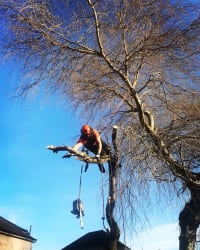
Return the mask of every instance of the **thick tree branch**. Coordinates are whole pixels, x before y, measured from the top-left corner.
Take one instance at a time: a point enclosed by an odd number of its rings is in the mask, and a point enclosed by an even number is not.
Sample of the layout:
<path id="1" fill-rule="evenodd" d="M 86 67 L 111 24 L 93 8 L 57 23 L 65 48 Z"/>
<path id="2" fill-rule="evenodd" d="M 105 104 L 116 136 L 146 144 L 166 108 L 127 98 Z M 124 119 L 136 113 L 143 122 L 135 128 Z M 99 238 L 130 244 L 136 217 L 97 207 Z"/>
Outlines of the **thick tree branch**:
<path id="1" fill-rule="evenodd" d="M 155 125 L 154 122 L 154 118 L 152 114 L 148 111 L 144 111 L 144 107 L 139 95 L 133 90 L 133 95 L 137 108 L 139 118 L 141 126 L 143 127 L 153 140 L 155 146 L 154 149 L 157 155 L 165 161 L 171 171 L 174 175 L 174 176 L 178 177 L 183 180 L 183 181 L 189 185 L 195 185 L 199 186 L 199 181 L 196 175 L 192 174 L 192 172 L 188 171 L 186 167 L 182 166 L 174 157 L 170 152 L 164 142 L 159 136 L 156 131 Z M 144 118 L 147 117 L 147 119 Z"/>
<path id="2" fill-rule="evenodd" d="M 75 156 L 78 157 L 75 159 L 89 163 L 97 164 L 99 163 L 103 163 L 109 160 L 110 158 L 107 156 L 103 157 L 102 156 L 100 160 L 98 160 L 94 157 L 90 156 L 87 154 L 86 153 L 74 150 L 72 147 L 69 147 L 65 145 L 63 146 L 58 146 L 50 145 L 46 147 L 47 149 L 51 150 L 55 153 L 59 152 L 60 151 L 67 151 L 72 155 L 71 156 Z M 69 157 L 70 155 L 67 155 L 67 154 L 62 157 L 65 158 Z"/>

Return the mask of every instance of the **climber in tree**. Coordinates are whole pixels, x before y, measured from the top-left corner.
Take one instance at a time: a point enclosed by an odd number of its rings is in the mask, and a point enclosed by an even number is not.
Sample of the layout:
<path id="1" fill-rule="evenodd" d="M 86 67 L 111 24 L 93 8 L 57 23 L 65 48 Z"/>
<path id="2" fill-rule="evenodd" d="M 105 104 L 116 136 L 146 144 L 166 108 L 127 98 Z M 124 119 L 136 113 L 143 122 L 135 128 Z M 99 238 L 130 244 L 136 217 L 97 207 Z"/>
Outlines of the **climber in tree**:
<path id="1" fill-rule="evenodd" d="M 110 147 L 104 142 L 102 140 L 100 136 L 98 131 L 90 127 L 90 126 L 86 124 L 82 126 L 81 131 L 81 135 L 79 139 L 72 149 L 77 150 L 82 146 L 83 146 L 88 150 L 95 154 L 95 157 L 98 159 L 96 160 L 100 160 L 100 157 L 107 155 L 110 155 Z M 105 171 L 103 164 L 99 163 L 98 164 L 99 168 L 102 173 L 106 172 Z"/>

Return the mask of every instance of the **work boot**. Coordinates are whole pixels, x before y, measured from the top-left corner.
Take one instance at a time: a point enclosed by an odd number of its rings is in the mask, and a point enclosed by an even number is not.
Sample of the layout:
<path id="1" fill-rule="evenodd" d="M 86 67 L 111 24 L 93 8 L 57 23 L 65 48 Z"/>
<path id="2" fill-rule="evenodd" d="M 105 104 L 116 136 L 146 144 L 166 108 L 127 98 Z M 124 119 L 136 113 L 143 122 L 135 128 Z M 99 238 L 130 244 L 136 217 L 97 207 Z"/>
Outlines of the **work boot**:
<path id="1" fill-rule="evenodd" d="M 102 163 L 101 165 L 100 162 L 98 165 L 100 172 L 105 173 L 105 169 Z"/>

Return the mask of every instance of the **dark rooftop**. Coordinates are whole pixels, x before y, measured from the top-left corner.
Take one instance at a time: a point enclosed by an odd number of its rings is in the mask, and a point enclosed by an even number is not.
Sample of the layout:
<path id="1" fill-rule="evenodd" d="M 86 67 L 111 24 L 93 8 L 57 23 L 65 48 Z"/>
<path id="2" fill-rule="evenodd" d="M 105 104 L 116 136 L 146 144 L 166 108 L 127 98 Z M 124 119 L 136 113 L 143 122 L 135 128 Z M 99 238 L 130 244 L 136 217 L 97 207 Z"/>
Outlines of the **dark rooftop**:
<path id="1" fill-rule="evenodd" d="M 107 249 L 108 244 L 109 240 L 109 234 L 102 230 L 98 231 L 91 232 L 86 234 L 69 245 L 65 247 L 62 249 L 60 250 L 97 250 L 95 249 L 102 250 Z M 118 250 L 132 250 L 120 242 L 118 240 Z"/>
<path id="2" fill-rule="evenodd" d="M 4 218 L 0 216 L 0 233 L 3 234 L 9 235 L 13 237 L 19 238 L 23 238 L 25 240 L 33 242 L 33 243 L 36 242 L 36 239 L 33 238 L 28 231 L 28 230 L 22 228 L 9 221 Z"/>

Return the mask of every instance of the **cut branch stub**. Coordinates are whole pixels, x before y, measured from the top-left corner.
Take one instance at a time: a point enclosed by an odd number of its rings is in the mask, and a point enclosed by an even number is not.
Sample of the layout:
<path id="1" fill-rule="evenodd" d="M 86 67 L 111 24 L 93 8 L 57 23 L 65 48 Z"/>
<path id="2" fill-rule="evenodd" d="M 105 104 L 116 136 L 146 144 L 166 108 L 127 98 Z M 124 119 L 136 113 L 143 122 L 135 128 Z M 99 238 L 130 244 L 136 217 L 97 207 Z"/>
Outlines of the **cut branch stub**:
<path id="1" fill-rule="evenodd" d="M 84 152 L 77 151 L 72 148 L 65 145 L 63 146 L 58 146 L 50 145 L 46 147 L 47 149 L 51 150 L 55 153 L 59 152 L 60 151 L 67 151 L 72 154 L 70 155 L 76 157 L 75 159 L 86 162 L 95 164 L 102 163 L 103 163 L 109 160 L 110 159 L 109 156 L 105 156 L 100 158 L 101 159 L 96 159 L 96 157 L 89 156 L 89 155 Z M 64 154 L 63 158 L 67 158 Z"/>
<path id="2" fill-rule="evenodd" d="M 117 132 L 118 128 L 115 124 L 115 126 L 113 126 L 112 135 L 112 140 L 114 151 L 114 158 L 111 160 L 114 160 L 115 167 L 118 167 L 119 165 L 119 161 L 118 163 L 119 159 L 119 151 L 117 141 Z"/>

